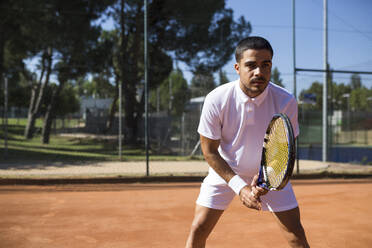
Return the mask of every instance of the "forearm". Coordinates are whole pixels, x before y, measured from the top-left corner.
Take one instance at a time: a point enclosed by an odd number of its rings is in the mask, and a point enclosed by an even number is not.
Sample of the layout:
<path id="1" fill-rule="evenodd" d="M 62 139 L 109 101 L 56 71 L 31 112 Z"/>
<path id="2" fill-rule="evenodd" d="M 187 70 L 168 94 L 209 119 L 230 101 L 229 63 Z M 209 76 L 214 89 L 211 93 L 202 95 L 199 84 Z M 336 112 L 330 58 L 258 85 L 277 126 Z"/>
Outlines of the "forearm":
<path id="1" fill-rule="evenodd" d="M 219 176 L 223 178 L 232 190 L 239 196 L 241 189 L 248 185 L 247 183 L 234 172 L 230 166 L 221 156 L 218 149 L 220 142 L 219 140 L 212 140 L 205 137 L 201 136 L 201 147 L 205 158 L 209 165 Z"/>
<path id="2" fill-rule="evenodd" d="M 221 177 L 228 183 L 231 179 L 231 178 L 235 176 L 236 174 L 231 168 L 228 164 L 219 154 L 220 153 L 205 153 L 204 156 L 205 159 L 211 168 Z"/>
<path id="3" fill-rule="evenodd" d="M 221 156 L 218 150 L 220 144 L 220 140 L 212 140 L 200 135 L 201 142 L 201 146 L 205 160 L 207 161 L 209 165 L 220 177 L 224 179 L 230 188 L 238 195 L 245 206 L 255 209 L 260 210 L 261 208 L 261 204 L 259 200 L 258 191 L 256 187 L 258 176 L 257 174 L 254 178 L 249 186 L 238 174 L 237 176 L 230 166 Z M 251 190 L 257 191 L 256 193 Z"/>

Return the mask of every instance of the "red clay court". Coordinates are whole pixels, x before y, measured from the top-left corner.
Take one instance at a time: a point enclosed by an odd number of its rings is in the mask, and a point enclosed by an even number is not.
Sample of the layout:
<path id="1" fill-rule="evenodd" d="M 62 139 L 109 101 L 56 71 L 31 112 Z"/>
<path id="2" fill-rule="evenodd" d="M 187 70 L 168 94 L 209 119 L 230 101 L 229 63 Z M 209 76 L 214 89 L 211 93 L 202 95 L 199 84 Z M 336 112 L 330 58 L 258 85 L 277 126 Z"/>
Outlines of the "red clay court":
<path id="1" fill-rule="evenodd" d="M 148 247 L 152 248 L 183 247 L 188 233 L 193 214 L 194 203 L 199 189 L 199 183 L 164 183 L 162 184 L 104 184 L 44 186 L 0 186 L 0 247 L 13 248 L 36 248 L 51 247 L 88 248 L 92 247 L 107 248 L 126 247 L 131 248 Z M 311 247 L 372 247 L 372 241 L 372 198 L 372 179 L 330 179 L 325 180 L 292 180 L 301 209 L 302 219 Z M 215 248 L 238 247 L 288 247 L 270 214 L 247 209 L 236 198 L 231 206 L 224 214 L 209 239 L 207 247 Z"/>

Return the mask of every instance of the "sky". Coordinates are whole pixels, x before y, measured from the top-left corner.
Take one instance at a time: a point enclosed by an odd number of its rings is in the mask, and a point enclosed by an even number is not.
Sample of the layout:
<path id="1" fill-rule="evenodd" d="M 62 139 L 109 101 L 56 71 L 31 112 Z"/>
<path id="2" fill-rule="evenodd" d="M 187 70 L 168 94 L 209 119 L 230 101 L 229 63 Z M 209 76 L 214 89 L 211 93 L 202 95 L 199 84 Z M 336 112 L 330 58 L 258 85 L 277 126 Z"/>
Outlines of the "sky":
<path id="1" fill-rule="evenodd" d="M 328 61 L 332 69 L 337 70 L 372 71 L 372 0 L 328 0 Z M 278 67 L 285 87 L 293 93 L 293 53 L 292 22 L 292 0 L 227 0 L 225 6 L 234 10 L 234 19 L 243 16 L 252 24 L 252 35 L 265 37 L 271 44 L 274 50 L 273 67 Z M 295 7 L 296 13 L 295 17 L 296 23 L 296 67 L 310 69 L 324 69 L 323 44 L 324 35 L 323 28 L 323 0 L 296 0 Z M 322 83 L 323 79 L 322 73 L 306 72 L 297 72 L 297 94 L 303 89 L 310 87 L 311 83 L 317 80 Z M 233 68 L 235 61 L 231 60 L 223 69 L 231 81 L 238 78 Z M 334 81 L 338 83 L 349 83 L 351 74 L 333 74 Z M 363 84 L 369 88 L 372 88 L 372 75 L 361 75 Z"/>
<path id="2" fill-rule="evenodd" d="M 328 0 L 328 62 L 333 70 L 361 71 L 372 71 L 372 0 Z M 234 19 L 244 16 L 251 24 L 252 30 L 251 36 L 261 36 L 269 40 L 274 50 L 273 66 L 278 68 L 285 87 L 293 94 L 293 37 L 292 0 L 226 0 L 226 7 L 234 10 Z M 323 0 L 296 0 L 295 6 L 296 34 L 296 67 L 308 69 L 324 69 L 324 41 Z M 297 72 L 297 95 L 304 89 L 309 88 L 313 81 L 323 82 L 323 73 L 305 72 Z M 239 79 L 233 67 L 236 61 L 232 58 L 223 68 L 230 80 Z M 345 74 L 335 73 L 333 76 L 334 82 L 348 84 L 350 80 L 351 74 Z M 372 88 L 372 75 L 361 75 L 363 86 Z M 185 66 L 180 66 L 184 69 L 184 75 L 190 83 L 192 76 Z M 217 72 L 215 78 L 218 83 Z"/>
<path id="3" fill-rule="evenodd" d="M 372 71 L 372 0 L 328 0 L 328 61 L 332 69 L 339 70 Z M 269 40 L 274 50 L 273 67 L 278 67 L 284 86 L 293 93 L 293 50 L 292 27 L 292 0 L 226 0 L 226 7 L 234 10 L 234 18 L 237 19 L 242 16 L 251 23 L 252 29 L 251 35 L 264 37 Z M 323 46 L 323 0 L 296 0 L 296 68 L 319 69 L 324 69 Z M 297 95 L 301 90 L 309 88 L 313 81 L 323 82 L 323 74 L 311 72 L 297 72 Z M 233 67 L 235 62 L 232 54 L 231 59 L 223 68 L 230 80 L 239 79 Z M 333 74 L 333 79 L 338 83 L 349 84 L 351 74 L 337 74 Z M 372 89 L 372 75 L 360 75 L 364 86 Z M 184 70 L 184 75 L 188 82 L 191 82 L 192 74 L 185 65 L 179 63 L 180 68 Z M 102 24 L 104 29 L 113 29 L 113 24 L 111 19 Z M 219 81 L 217 73 L 215 73 L 215 82 Z M 31 65 L 36 64 L 35 60 Z"/>

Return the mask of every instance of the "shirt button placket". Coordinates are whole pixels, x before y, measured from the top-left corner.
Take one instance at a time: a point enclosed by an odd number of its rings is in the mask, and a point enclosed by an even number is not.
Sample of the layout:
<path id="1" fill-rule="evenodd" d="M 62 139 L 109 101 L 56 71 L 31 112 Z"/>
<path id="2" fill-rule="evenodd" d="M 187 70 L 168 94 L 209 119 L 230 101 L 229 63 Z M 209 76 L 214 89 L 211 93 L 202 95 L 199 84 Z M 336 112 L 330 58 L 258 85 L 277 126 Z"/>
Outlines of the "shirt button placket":
<path id="1" fill-rule="evenodd" d="M 246 104 L 246 109 L 247 113 L 246 124 L 251 125 L 249 124 L 254 124 L 254 104 L 251 99 L 249 99 Z"/>

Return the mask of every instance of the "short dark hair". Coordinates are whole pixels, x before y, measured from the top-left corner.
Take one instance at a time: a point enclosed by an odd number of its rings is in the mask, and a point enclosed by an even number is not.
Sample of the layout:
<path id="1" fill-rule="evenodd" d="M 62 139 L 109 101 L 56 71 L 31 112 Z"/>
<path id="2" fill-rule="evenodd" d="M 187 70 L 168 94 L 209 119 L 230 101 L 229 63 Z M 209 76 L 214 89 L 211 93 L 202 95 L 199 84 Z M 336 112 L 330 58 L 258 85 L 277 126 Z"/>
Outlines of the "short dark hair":
<path id="1" fill-rule="evenodd" d="M 265 49 L 271 52 L 272 57 L 273 55 L 273 50 L 269 42 L 265 39 L 261 37 L 257 36 L 253 36 L 245 38 L 239 42 L 236 48 L 235 52 L 235 56 L 236 62 L 239 62 L 241 59 L 243 55 L 244 51 L 249 50 L 247 49 L 252 49 L 256 50 Z"/>

